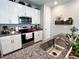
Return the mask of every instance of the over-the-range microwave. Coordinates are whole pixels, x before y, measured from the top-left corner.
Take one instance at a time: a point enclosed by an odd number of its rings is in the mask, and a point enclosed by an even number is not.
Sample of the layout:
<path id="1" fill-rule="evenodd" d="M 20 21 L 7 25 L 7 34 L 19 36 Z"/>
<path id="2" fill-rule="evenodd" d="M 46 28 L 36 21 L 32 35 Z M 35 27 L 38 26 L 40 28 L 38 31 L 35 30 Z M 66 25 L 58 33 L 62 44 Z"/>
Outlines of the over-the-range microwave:
<path id="1" fill-rule="evenodd" d="M 32 18 L 30 17 L 23 16 L 19 17 L 18 22 L 19 20 L 19 24 L 32 24 Z"/>

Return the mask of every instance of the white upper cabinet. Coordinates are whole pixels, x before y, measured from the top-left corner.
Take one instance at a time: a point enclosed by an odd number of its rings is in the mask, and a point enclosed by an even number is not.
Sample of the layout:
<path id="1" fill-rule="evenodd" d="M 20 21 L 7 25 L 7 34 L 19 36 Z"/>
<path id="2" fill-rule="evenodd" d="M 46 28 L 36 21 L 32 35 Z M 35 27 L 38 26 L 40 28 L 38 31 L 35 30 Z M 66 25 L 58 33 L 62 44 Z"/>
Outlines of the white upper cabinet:
<path id="1" fill-rule="evenodd" d="M 5 24 L 3 23 L 8 24 L 8 7 L 7 9 L 8 5 L 8 0 L 0 0 L 0 24 Z"/>
<path id="2" fill-rule="evenodd" d="M 32 17 L 32 24 L 40 24 L 40 11 L 36 9 L 26 6 L 19 4 L 18 5 L 18 15 L 21 16 Z"/>
<path id="3" fill-rule="evenodd" d="M 18 24 L 18 20 L 17 13 L 18 9 L 17 11 L 17 3 L 9 1 L 10 0 L 0 0 L 0 24 Z"/>
<path id="4" fill-rule="evenodd" d="M 31 13 L 32 17 L 32 24 L 40 24 L 40 11 L 36 9 L 32 9 L 32 15 Z"/>
<path id="5" fill-rule="evenodd" d="M 25 16 L 29 17 L 33 17 L 31 16 L 32 10 L 33 9 L 27 6 L 25 6 Z"/>
<path id="6" fill-rule="evenodd" d="M 40 10 L 37 10 L 36 16 L 37 14 L 36 18 L 37 16 L 37 24 L 40 24 Z"/>
<path id="7" fill-rule="evenodd" d="M 18 7 L 17 3 L 9 1 L 8 2 L 8 12 L 9 24 L 18 24 L 18 14 L 17 11 L 18 13 L 18 8 L 16 7 Z"/>
<path id="8" fill-rule="evenodd" d="M 20 4 L 18 4 L 18 16 L 22 16 L 31 17 L 31 8 Z"/>
<path id="9" fill-rule="evenodd" d="M 25 16 L 26 12 L 25 14 L 25 6 L 20 4 L 16 4 L 19 6 L 17 8 L 18 10 L 17 14 L 18 12 L 18 16 Z"/>
<path id="10" fill-rule="evenodd" d="M 18 24 L 18 17 L 21 16 L 32 17 L 32 24 L 40 24 L 40 11 L 36 9 L 26 6 L 20 4 L 7 0 L 0 0 L 0 24 Z"/>

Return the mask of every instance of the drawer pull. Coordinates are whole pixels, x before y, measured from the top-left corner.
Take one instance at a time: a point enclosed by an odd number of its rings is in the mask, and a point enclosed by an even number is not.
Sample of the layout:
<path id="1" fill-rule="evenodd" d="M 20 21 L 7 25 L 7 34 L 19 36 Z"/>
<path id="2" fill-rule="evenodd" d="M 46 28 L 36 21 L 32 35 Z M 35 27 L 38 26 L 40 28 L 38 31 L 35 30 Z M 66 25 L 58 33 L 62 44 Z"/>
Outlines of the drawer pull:
<path id="1" fill-rule="evenodd" d="M 11 40 L 11 43 L 14 43 L 14 40 Z"/>

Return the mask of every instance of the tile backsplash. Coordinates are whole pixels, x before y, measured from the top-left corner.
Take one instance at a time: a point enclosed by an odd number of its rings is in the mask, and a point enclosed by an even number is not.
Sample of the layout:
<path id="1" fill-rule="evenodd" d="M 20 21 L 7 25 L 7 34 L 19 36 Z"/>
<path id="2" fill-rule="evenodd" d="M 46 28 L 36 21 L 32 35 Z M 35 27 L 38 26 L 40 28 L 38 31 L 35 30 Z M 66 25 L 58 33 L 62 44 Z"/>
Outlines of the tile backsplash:
<path id="1" fill-rule="evenodd" d="M 0 32 L 3 30 L 3 26 L 8 26 L 8 28 L 17 28 L 15 27 L 22 28 L 30 28 L 32 26 L 36 26 L 34 25 L 21 25 L 9 24 L 0 24 Z"/>

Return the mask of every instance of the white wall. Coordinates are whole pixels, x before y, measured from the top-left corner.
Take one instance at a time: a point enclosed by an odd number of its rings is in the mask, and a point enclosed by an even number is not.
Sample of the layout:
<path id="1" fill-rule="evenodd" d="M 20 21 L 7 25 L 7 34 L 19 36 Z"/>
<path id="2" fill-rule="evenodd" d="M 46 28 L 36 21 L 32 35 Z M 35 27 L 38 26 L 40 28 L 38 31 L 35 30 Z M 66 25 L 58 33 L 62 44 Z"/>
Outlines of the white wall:
<path id="1" fill-rule="evenodd" d="M 57 6 L 53 8 L 52 9 L 52 24 L 51 31 L 52 35 L 54 35 L 60 33 L 69 33 L 70 31 L 70 29 L 72 26 L 79 27 L 79 0 L 72 0 L 74 1 L 61 5 Z M 55 20 L 55 18 L 58 16 L 60 16 L 66 19 L 69 17 L 72 17 L 74 20 L 73 25 L 56 25 L 54 24 Z"/>

